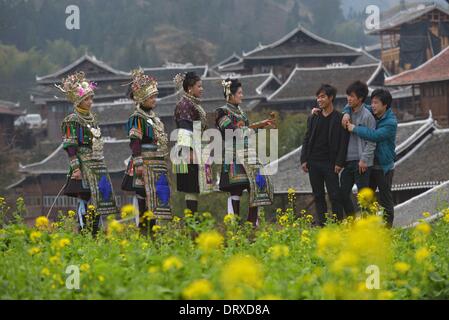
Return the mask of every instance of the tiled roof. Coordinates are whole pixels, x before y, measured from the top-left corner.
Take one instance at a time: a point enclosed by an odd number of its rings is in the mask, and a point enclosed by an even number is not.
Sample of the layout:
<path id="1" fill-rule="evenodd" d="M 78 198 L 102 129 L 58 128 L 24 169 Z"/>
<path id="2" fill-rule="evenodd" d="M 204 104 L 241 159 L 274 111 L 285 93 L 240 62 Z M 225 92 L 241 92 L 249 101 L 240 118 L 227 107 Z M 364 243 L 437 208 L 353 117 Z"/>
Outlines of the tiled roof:
<path id="1" fill-rule="evenodd" d="M 7 107 L 3 106 L 0 105 L 0 115 L 4 115 L 13 116 L 17 117 L 21 115 L 22 113 L 16 110 L 11 109 Z"/>
<path id="2" fill-rule="evenodd" d="M 108 77 L 112 77 L 123 78 L 131 75 L 130 73 L 114 69 L 105 63 L 99 60 L 92 56 L 86 54 L 81 57 L 72 63 L 52 74 L 40 77 L 36 76 L 37 82 L 45 83 L 58 81 L 68 73 L 75 69 L 88 73 L 88 70 L 84 70 L 79 66 L 86 66 L 90 63 L 105 71 L 108 75 Z M 88 80 L 94 81 L 98 80 L 95 75 L 91 74 Z"/>
<path id="3" fill-rule="evenodd" d="M 447 48 L 420 66 L 414 69 L 406 71 L 394 76 L 390 77 L 385 80 L 385 84 L 388 86 L 399 86 L 415 84 L 419 84 L 429 82 L 441 81 L 445 81 L 449 80 L 449 46 Z"/>
<path id="4" fill-rule="evenodd" d="M 251 51 L 243 54 L 244 60 L 255 59 L 284 58 L 298 57 L 339 56 L 358 56 L 362 55 L 356 49 L 344 44 L 326 40 L 313 33 L 299 25 L 299 26 L 279 40 L 269 45 L 262 45 Z"/>
<path id="5" fill-rule="evenodd" d="M 162 67 L 150 68 L 144 68 L 145 73 L 157 79 L 159 85 L 168 85 L 174 87 L 173 82 L 173 78 L 179 73 L 191 72 L 195 72 L 198 76 L 203 77 L 207 76 L 208 69 L 208 65 L 200 66 L 195 66 L 191 64 L 168 64 Z"/>
<path id="6" fill-rule="evenodd" d="M 395 172 L 393 182 L 393 190 L 402 190 L 427 188 L 439 185 L 443 182 L 449 180 L 449 170 L 446 169 L 449 167 L 449 152 L 446 151 L 449 144 L 449 130 L 436 129 L 425 138 L 412 150 L 404 157 L 396 163 Z"/>
<path id="7" fill-rule="evenodd" d="M 328 83 L 334 85 L 338 91 L 338 97 L 346 95 L 346 88 L 353 82 L 357 80 L 365 81 L 369 86 L 373 80 L 384 70 L 380 62 L 376 64 L 357 66 L 334 66 L 315 68 L 296 68 L 282 86 L 267 99 L 270 101 L 289 101 L 315 99 L 316 90 L 324 83 Z"/>
<path id="8" fill-rule="evenodd" d="M 437 186 L 395 207 L 395 212 L 394 227 L 407 227 L 415 224 L 418 220 L 423 219 L 423 213 L 428 211 L 431 215 L 430 220 L 433 220 L 442 216 L 441 211 L 447 208 L 449 196 L 449 181 Z"/>

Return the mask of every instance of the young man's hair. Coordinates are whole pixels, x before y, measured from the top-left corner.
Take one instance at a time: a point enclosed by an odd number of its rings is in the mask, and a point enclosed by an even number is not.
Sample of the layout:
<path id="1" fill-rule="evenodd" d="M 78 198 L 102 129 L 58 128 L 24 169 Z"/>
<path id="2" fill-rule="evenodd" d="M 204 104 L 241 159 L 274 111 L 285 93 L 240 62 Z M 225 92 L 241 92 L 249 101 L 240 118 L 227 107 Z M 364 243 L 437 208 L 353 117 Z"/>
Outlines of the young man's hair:
<path id="1" fill-rule="evenodd" d="M 383 105 L 387 105 L 387 109 L 390 108 L 393 100 L 391 93 L 388 90 L 384 89 L 377 89 L 373 91 L 371 95 L 371 101 L 374 97 L 375 98 L 379 99 L 382 103 Z"/>
<path id="2" fill-rule="evenodd" d="M 333 103 L 335 99 L 337 94 L 337 89 L 334 87 L 328 84 L 322 84 L 320 88 L 317 90 L 316 95 L 317 96 L 318 96 L 322 93 L 329 97 L 332 97 L 332 101 Z"/>
<path id="3" fill-rule="evenodd" d="M 361 98 L 362 102 L 365 102 L 366 98 L 368 97 L 369 91 L 367 84 L 363 82 L 359 81 L 356 81 L 350 85 L 349 86 L 346 91 L 347 95 L 351 95 L 353 92 L 360 100 Z"/>

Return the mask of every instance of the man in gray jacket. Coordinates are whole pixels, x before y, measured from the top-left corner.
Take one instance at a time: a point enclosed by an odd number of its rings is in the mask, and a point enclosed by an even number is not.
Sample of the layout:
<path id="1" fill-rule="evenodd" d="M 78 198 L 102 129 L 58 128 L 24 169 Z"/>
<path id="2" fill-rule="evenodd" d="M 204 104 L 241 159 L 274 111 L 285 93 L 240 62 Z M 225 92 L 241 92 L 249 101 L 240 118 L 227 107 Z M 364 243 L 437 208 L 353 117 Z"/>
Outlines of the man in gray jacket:
<path id="1" fill-rule="evenodd" d="M 352 190 L 355 183 L 359 191 L 364 188 L 369 187 L 370 172 L 373 165 L 374 157 L 374 152 L 376 148 L 376 143 L 365 140 L 352 133 L 350 135 L 345 165 L 340 177 L 340 183 L 341 197 L 346 216 L 354 216 L 355 210 L 352 200 Z M 364 103 L 369 93 L 367 84 L 360 81 L 356 81 L 348 87 L 347 92 L 348 105 L 351 107 L 351 120 L 353 125 L 358 126 L 363 126 L 372 129 L 376 129 L 376 121 L 373 115 L 369 112 Z"/>

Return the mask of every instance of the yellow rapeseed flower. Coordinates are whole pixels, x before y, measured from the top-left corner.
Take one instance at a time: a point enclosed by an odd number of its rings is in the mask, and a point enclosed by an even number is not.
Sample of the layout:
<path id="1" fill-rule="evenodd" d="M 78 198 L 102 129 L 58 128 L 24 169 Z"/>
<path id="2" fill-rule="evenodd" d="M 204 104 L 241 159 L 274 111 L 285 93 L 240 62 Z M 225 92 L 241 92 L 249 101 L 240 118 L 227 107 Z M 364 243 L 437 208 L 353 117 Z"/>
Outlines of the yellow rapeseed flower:
<path id="1" fill-rule="evenodd" d="M 34 231 L 33 232 L 32 231 L 30 235 L 30 239 L 32 242 L 36 242 L 39 238 L 40 239 L 42 235 L 42 233 L 38 231 Z"/>
<path id="2" fill-rule="evenodd" d="M 105 277 L 102 275 L 100 275 L 99 274 L 98 279 L 100 282 L 104 282 L 105 281 Z"/>
<path id="3" fill-rule="evenodd" d="M 96 210 L 95 206 L 91 204 L 92 205 L 88 205 L 88 210 L 91 211 L 95 211 Z"/>
<path id="4" fill-rule="evenodd" d="M 177 216 L 174 216 L 173 219 L 174 224 L 175 223 L 179 223 L 181 220 L 181 218 Z"/>
<path id="5" fill-rule="evenodd" d="M 430 256 L 430 252 L 429 251 L 426 247 L 421 247 L 423 248 L 418 249 L 415 254 L 415 257 L 418 262 L 421 262 L 426 259 Z"/>
<path id="6" fill-rule="evenodd" d="M 111 234 L 113 232 L 119 233 L 123 232 L 124 228 L 124 227 L 121 223 L 114 219 L 108 225 L 108 234 Z"/>
<path id="7" fill-rule="evenodd" d="M 90 265 L 86 263 L 82 263 L 84 264 L 81 264 L 80 269 L 81 271 L 86 272 L 90 270 Z"/>
<path id="8" fill-rule="evenodd" d="M 200 279 L 202 280 L 197 280 L 188 285 L 183 291 L 183 297 L 188 300 L 195 300 L 206 299 L 209 297 L 213 290 L 213 286 L 211 282 L 205 279 Z"/>
<path id="9" fill-rule="evenodd" d="M 143 215 L 143 219 L 149 221 L 154 219 L 155 217 L 153 211 L 146 211 Z"/>
<path id="10" fill-rule="evenodd" d="M 155 225 L 152 227 L 152 231 L 155 233 L 159 232 L 161 230 L 161 226 L 159 225 Z"/>
<path id="11" fill-rule="evenodd" d="M 48 218 L 44 216 L 39 216 L 35 221 L 35 226 L 38 228 L 43 229 L 48 227 L 49 226 L 49 222 Z"/>
<path id="12" fill-rule="evenodd" d="M 50 263 L 53 264 L 58 264 L 60 262 L 60 258 L 59 255 L 53 255 L 55 256 L 51 256 L 49 259 Z"/>
<path id="13" fill-rule="evenodd" d="M 327 249 L 335 247 L 341 244 L 341 240 L 342 236 L 339 231 L 330 229 L 328 228 L 324 228 L 319 231 L 317 241 L 317 247 L 318 253 L 319 255 L 323 255 Z"/>
<path id="14" fill-rule="evenodd" d="M 380 291 L 378 295 L 378 299 L 381 300 L 390 300 L 394 298 L 394 296 L 393 292 L 386 290 L 382 290 L 384 291 Z"/>
<path id="15" fill-rule="evenodd" d="M 223 219 L 223 221 L 226 225 L 230 225 L 235 223 L 236 219 L 235 215 L 231 213 L 230 213 L 226 215 L 225 215 Z"/>
<path id="16" fill-rule="evenodd" d="M 41 249 L 38 247 L 33 247 L 29 249 L 28 252 L 29 254 L 33 256 L 41 252 Z"/>
<path id="17" fill-rule="evenodd" d="M 284 257 L 288 257 L 289 255 L 289 247 L 285 245 L 278 245 L 280 244 L 270 247 L 268 251 L 269 251 L 273 259 L 276 260 Z"/>
<path id="18" fill-rule="evenodd" d="M 127 204 L 121 208 L 121 218 L 124 219 L 128 218 L 129 217 L 135 216 L 138 212 L 138 210 L 131 204 Z"/>
<path id="19" fill-rule="evenodd" d="M 372 203 L 374 202 L 375 198 L 375 194 L 373 190 L 369 188 L 364 188 L 360 190 L 357 196 L 358 203 L 359 203 L 361 207 L 365 208 L 369 208 Z"/>
<path id="20" fill-rule="evenodd" d="M 162 269 L 163 268 L 164 271 L 174 270 L 172 269 L 178 270 L 182 268 L 183 266 L 183 265 L 182 261 L 178 258 L 174 256 L 171 256 L 163 261 Z"/>
<path id="21" fill-rule="evenodd" d="M 449 223 L 449 212 L 445 214 L 443 218 L 443 221 L 447 223 Z"/>
<path id="22" fill-rule="evenodd" d="M 332 270 L 338 272 L 342 271 L 347 268 L 351 268 L 355 267 L 359 260 L 358 256 L 355 254 L 351 252 L 341 252 L 337 259 L 333 262 L 332 266 Z"/>
<path id="23" fill-rule="evenodd" d="M 429 218 L 431 216 L 430 212 L 423 212 L 423 214 L 422 214 L 424 218 Z"/>
<path id="24" fill-rule="evenodd" d="M 404 262 L 396 262 L 394 266 L 395 270 L 401 273 L 406 273 L 410 270 L 411 266 L 408 264 Z"/>
<path id="25" fill-rule="evenodd" d="M 262 288 L 263 284 L 263 274 L 262 267 L 259 263 L 254 257 L 248 256 L 239 256 L 241 255 L 232 257 L 228 263 L 223 267 L 221 275 L 221 280 L 223 287 L 227 290 L 235 288 L 236 286 L 245 285 L 251 287 L 249 288 L 258 289 Z"/>
<path id="26" fill-rule="evenodd" d="M 158 272 L 159 270 L 159 268 L 155 266 L 150 266 L 148 270 L 148 271 L 150 274 L 154 274 Z"/>
<path id="27" fill-rule="evenodd" d="M 283 226 L 287 225 L 288 221 L 288 216 L 285 214 L 278 217 L 278 223 L 282 226 Z"/>
<path id="28" fill-rule="evenodd" d="M 212 252 L 212 251 L 220 249 L 222 247 L 224 239 L 222 235 L 219 232 L 215 231 L 208 231 L 210 232 L 205 232 L 200 234 L 195 240 L 200 250 L 206 253 Z"/>
<path id="29" fill-rule="evenodd" d="M 416 231 L 425 235 L 426 235 L 430 234 L 431 230 L 431 226 L 427 223 L 419 223 L 415 228 Z"/>
<path id="30" fill-rule="evenodd" d="M 46 276 L 50 276 L 50 274 L 51 274 L 49 269 L 45 267 L 41 270 L 41 275 Z"/>
<path id="31" fill-rule="evenodd" d="M 65 238 L 64 238 L 60 240 L 59 239 L 58 246 L 59 248 L 63 248 L 69 245 L 71 244 L 69 243 L 71 243 L 69 239 Z"/>
<path id="32" fill-rule="evenodd" d="M 68 211 L 68 216 L 71 218 L 75 217 L 76 214 L 75 211 L 71 210 Z"/>

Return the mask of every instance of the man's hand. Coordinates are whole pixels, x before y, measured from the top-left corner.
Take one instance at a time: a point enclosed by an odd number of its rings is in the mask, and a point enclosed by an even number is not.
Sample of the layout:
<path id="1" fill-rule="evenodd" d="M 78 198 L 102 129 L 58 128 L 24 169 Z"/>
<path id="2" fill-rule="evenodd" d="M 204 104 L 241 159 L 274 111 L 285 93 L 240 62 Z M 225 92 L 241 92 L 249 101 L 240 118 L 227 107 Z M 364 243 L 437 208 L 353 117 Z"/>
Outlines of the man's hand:
<path id="1" fill-rule="evenodd" d="M 362 160 L 360 160 L 359 163 L 359 174 L 363 174 L 367 171 L 368 167 L 366 163 Z"/>
<path id="2" fill-rule="evenodd" d="M 303 171 L 306 173 L 308 173 L 309 170 L 308 169 L 307 162 L 304 162 L 301 166 Z"/>
<path id="3" fill-rule="evenodd" d="M 75 169 L 72 173 L 71 179 L 78 180 L 82 180 L 82 176 L 81 171 L 78 167 L 78 169 Z"/>
<path id="4" fill-rule="evenodd" d="M 349 123 L 350 124 L 351 119 L 349 114 L 344 114 L 344 115 L 342 119 L 342 125 L 346 130 Z"/>
<path id="5" fill-rule="evenodd" d="M 311 114 L 314 115 L 318 115 L 323 111 L 319 108 L 317 107 L 313 107 L 315 108 L 312 108 Z"/>
<path id="6" fill-rule="evenodd" d="M 348 123 L 347 128 L 348 131 L 352 133 L 354 131 L 355 125 L 351 123 Z"/>
<path id="7" fill-rule="evenodd" d="M 342 171 L 343 168 L 337 165 L 335 165 L 335 173 L 338 174 Z"/>

